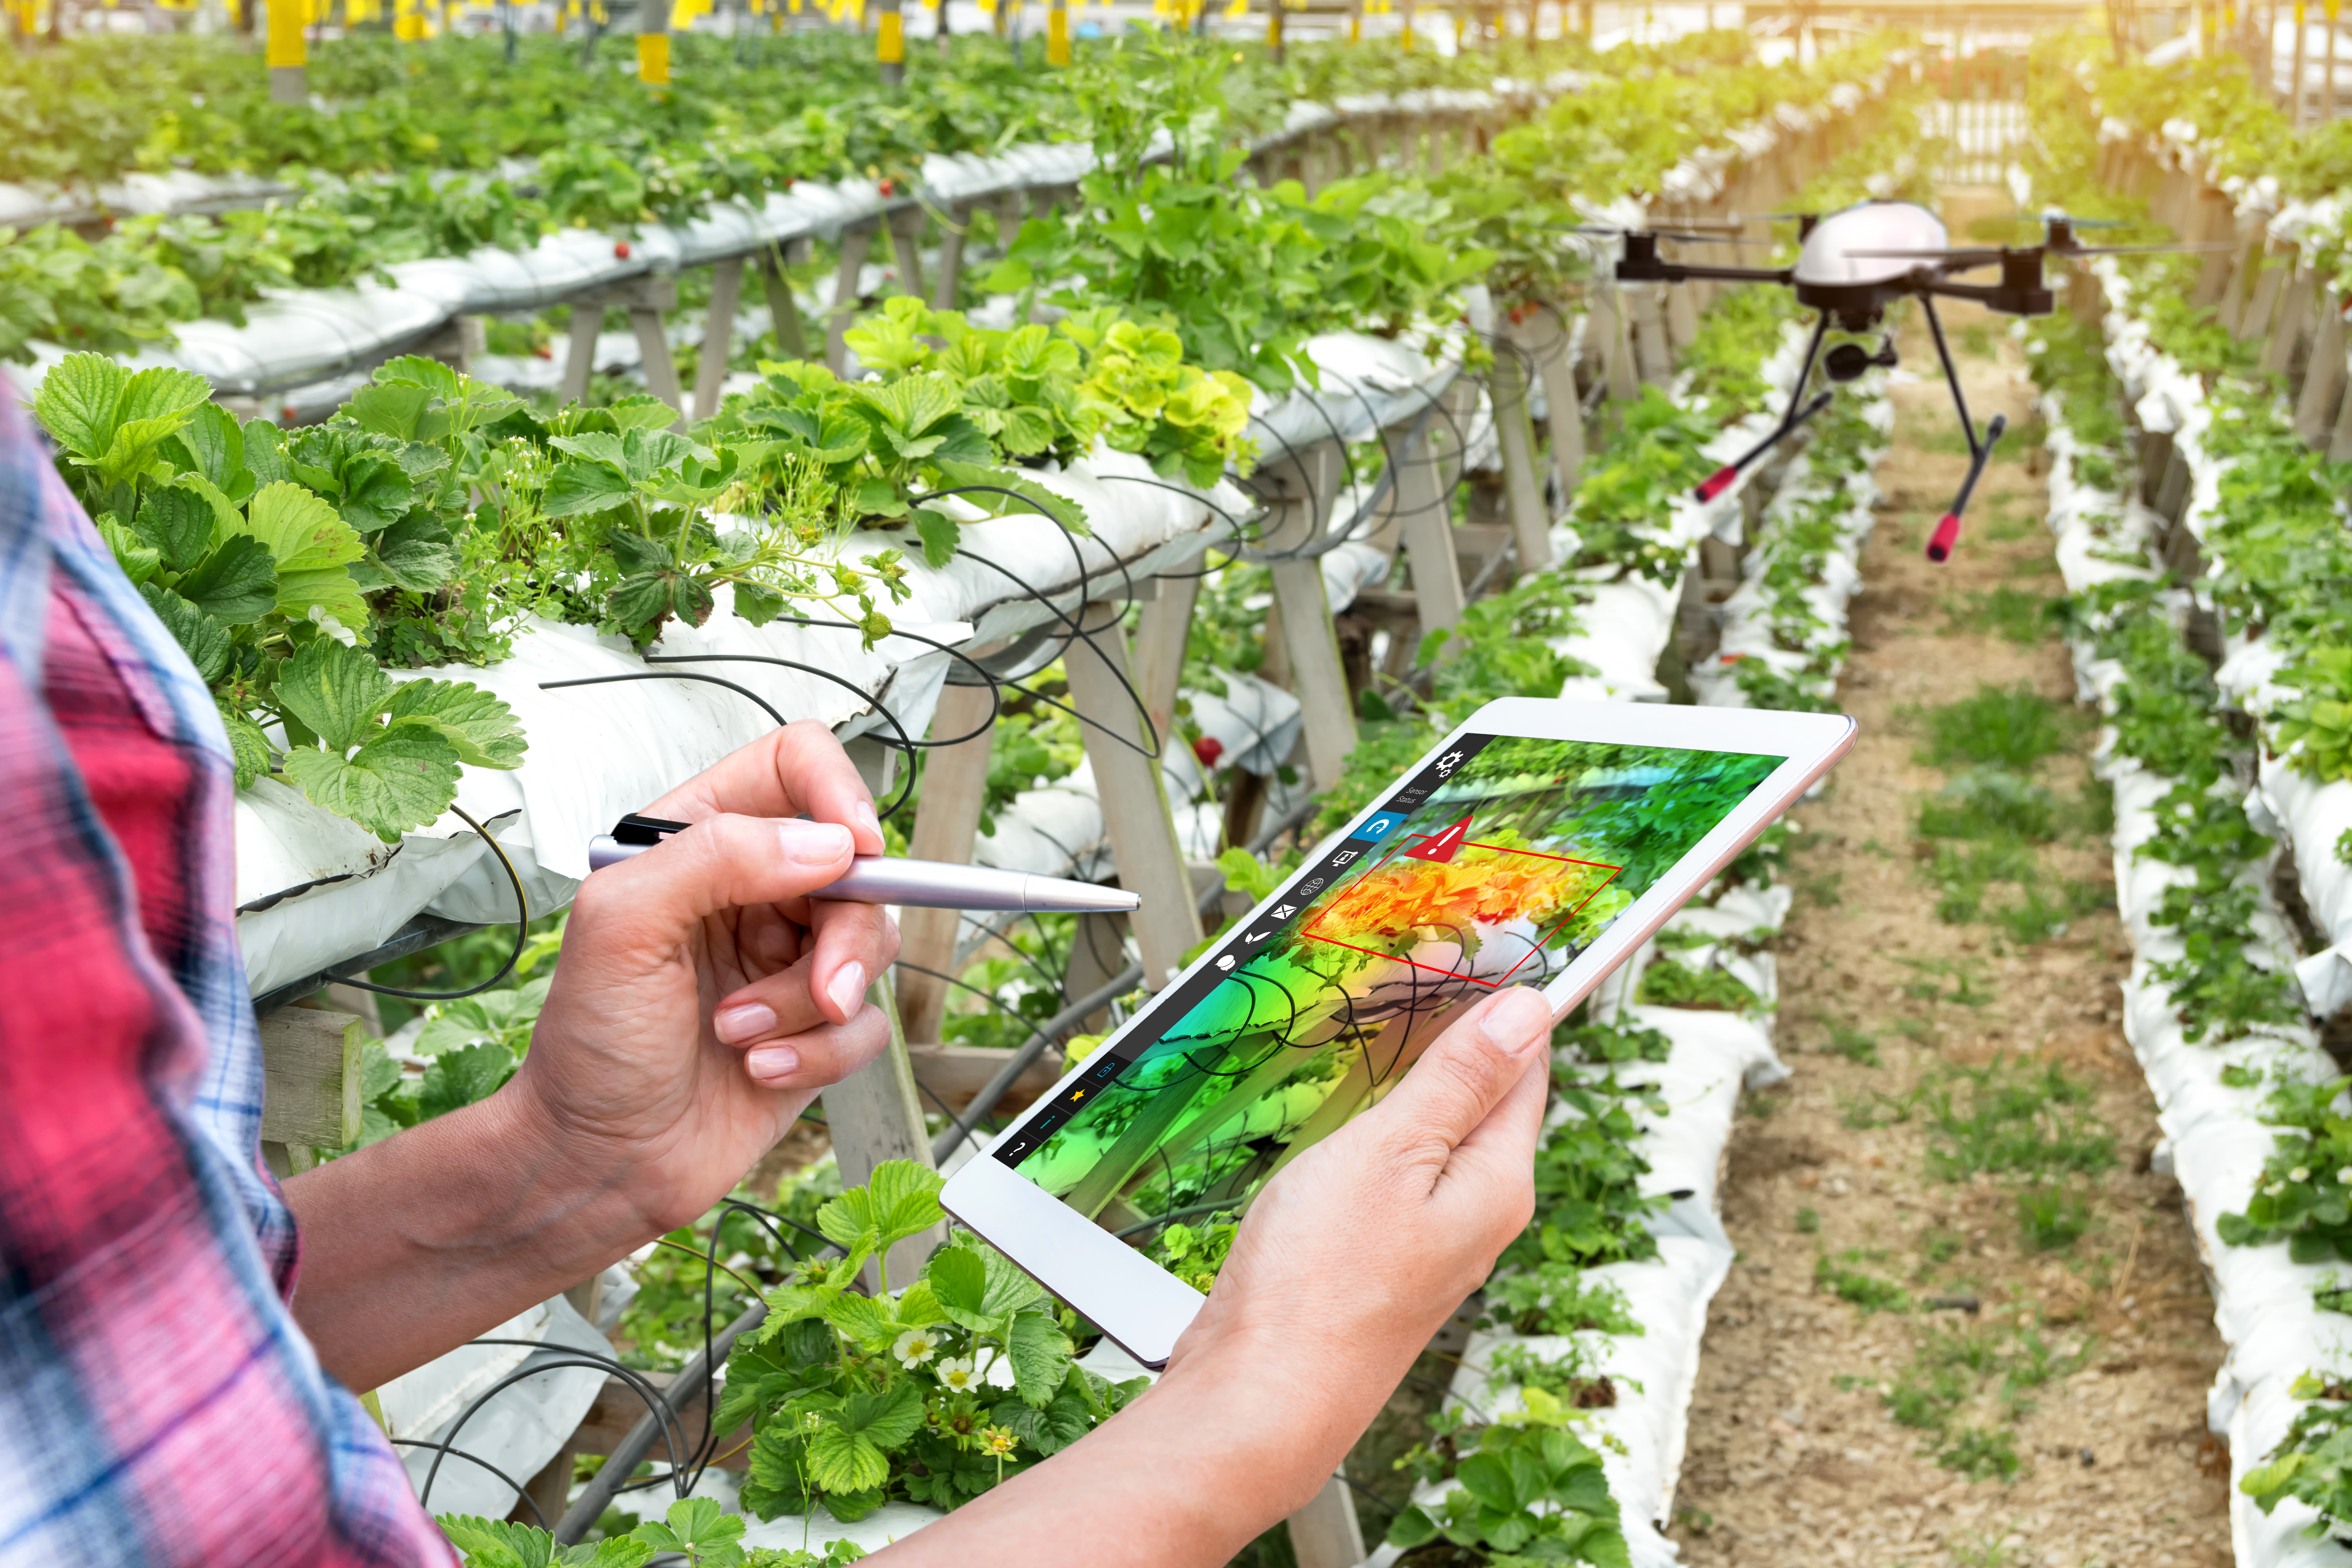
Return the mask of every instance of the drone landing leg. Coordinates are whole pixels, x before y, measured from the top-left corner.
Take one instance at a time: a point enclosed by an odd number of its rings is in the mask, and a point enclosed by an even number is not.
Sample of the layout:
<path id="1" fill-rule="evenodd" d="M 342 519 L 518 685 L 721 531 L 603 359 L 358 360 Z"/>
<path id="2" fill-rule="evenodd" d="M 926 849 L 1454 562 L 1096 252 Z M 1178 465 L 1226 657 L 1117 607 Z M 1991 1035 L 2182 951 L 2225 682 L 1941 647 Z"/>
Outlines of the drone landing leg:
<path id="1" fill-rule="evenodd" d="M 1948 558 L 1959 534 L 1961 517 L 1995 446 L 2006 430 L 2006 416 L 1996 414 L 1988 424 L 1980 439 L 1973 424 L 1932 298 L 1924 294 L 1920 298 L 1971 456 L 1970 466 L 1950 510 L 1941 517 L 1926 548 L 1927 559 L 1940 563 Z"/>
<path id="2" fill-rule="evenodd" d="M 1702 502 L 1711 501 L 1728 489 L 1744 469 L 1828 405 L 1833 395 L 1827 389 L 1807 403 L 1801 401 L 1827 329 L 1828 316 L 1825 310 L 1818 319 L 1798 381 L 1792 387 L 1789 407 L 1777 428 L 1733 462 L 1722 468 L 1694 489 L 1696 499 Z"/>
<path id="3" fill-rule="evenodd" d="M 1940 520 L 1927 546 L 1927 556 L 1931 562 L 1941 563 L 1948 558 L 1959 532 L 1961 516 L 1995 446 L 2006 430 L 2006 416 L 1995 414 L 1987 425 L 1982 441 L 1973 453 L 1970 466 L 1951 509 Z"/>

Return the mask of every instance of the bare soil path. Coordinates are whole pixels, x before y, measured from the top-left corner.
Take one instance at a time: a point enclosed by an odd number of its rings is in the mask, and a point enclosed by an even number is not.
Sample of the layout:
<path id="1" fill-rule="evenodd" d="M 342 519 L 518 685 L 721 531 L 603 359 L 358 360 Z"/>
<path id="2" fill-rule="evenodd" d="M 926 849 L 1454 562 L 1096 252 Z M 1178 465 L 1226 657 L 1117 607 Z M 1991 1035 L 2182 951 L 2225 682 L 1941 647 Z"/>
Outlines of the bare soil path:
<path id="1" fill-rule="evenodd" d="M 1953 562 L 1931 566 L 1921 549 L 1966 466 L 1948 395 L 1937 380 L 1896 387 L 1896 444 L 1879 471 L 1887 498 L 1865 556 L 1843 700 L 1864 731 L 1824 797 L 1797 811 L 1796 909 L 1780 943 L 1780 1044 L 1794 1080 L 1749 1100 L 1729 1146 L 1725 1222 L 1742 1253 L 1711 1311 L 1673 1531 L 1695 1568 L 1818 1568 L 1822 1563 L 2013 1568 L 2227 1564 L 2226 1458 L 2204 1431 L 2204 1397 L 2222 1352 L 2175 1184 L 2147 1171 L 2155 1110 L 2121 1033 L 2117 989 L 2130 953 L 2114 911 L 2105 826 L 2063 644 L 2032 614 L 2060 591 L 2030 457 L 2030 391 L 2015 346 L 1979 329 L 1955 329 L 1972 408 L 2012 422 Z M 2068 816 L 2016 884 L 1990 883 L 1979 920 L 1948 921 L 1949 856 L 1979 845 L 1921 836 L 1920 805 L 1957 775 L 1923 759 L 1934 710 L 1975 697 L 1985 683 L 2051 698 L 2065 744 L 2030 771 Z M 2073 903 L 2055 933 L 2000 912 L 2032 894 Z M 1915 326 L 1905 362 L 1932 374 L 1933 349 Z"/>

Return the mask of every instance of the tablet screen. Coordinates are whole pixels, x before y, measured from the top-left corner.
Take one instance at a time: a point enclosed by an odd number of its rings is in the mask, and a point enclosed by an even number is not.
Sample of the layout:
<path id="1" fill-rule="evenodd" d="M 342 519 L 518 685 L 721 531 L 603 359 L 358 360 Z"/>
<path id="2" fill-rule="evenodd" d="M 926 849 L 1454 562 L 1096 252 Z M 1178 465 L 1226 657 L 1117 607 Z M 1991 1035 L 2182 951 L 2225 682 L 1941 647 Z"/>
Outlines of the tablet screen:
<path id="1" fill-rule="evenodd" d="M 1234 1216 L 1291 1157 L 1376 1101 L 1402 1075 L 1455 1004 L 1501 986 L 1548 984 L 1783 763 L 1779 756 L 1470 733 L 1387 796 L 1353 835 L 1297 872 L 1275 904 L 1224 936 L 1213 959 L 1153 1004 L 1146 1020 L 1098 1053 L 1050 1102 L 992 1152 L 993 1157 L 1115 1235 L 1144 1246 L 1163 1225 Z"/>

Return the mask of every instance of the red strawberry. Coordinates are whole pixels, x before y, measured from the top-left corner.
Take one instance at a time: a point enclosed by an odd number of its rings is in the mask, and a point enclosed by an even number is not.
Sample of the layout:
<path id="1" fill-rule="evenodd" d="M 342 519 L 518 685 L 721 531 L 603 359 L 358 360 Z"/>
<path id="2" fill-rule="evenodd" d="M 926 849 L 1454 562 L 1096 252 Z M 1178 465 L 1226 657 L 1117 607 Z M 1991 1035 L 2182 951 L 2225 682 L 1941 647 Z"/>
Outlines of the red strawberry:
<path id="1" fill-rule="evenodd" d="M 894 180 L 886 176 L 878 182 L 877 189 L 879 194 L 886 198 L 893 195 L 895 192 Z"/>
<path id="2" fill-rule="evenodd" d="M 1205 735 L 1192 742 L 1192 751 L 1203 768 L 1212 769 L 1216 767 L 1223 752 L 1223 743 L 1213 737 Z"/>
<path id="3" fill-rule="evenodd" d="M 614 247 L 614 253 L 616 259 L 625 260 L 629 259 L 632 254 L 631 247 L 627 241 L 616 241 Z"/>

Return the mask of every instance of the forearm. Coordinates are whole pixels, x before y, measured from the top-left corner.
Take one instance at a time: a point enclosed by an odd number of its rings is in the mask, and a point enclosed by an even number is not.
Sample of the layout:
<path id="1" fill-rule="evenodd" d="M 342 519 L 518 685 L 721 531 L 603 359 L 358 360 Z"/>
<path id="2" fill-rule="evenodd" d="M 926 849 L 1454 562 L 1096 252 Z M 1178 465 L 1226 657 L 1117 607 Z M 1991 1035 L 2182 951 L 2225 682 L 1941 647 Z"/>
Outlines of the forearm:
<path id="1" fill-rule="evenodd" d="M 327 1370 L 348 1386 L 367 1390 L 437 1356 L 597 1272 L 660 1233 L 635 1199 L 617 1161 L 603 1173 L 577 1170 L 560 1136 L 542 1127 L 520 1094 L 504 1091 L 289 1180 L 284 1193 L 300 1230 L 302 1254 L 292 1309 Z"/>
<path id="2" fill-rule="evenodd" d="M 1188 1568 L 1225 1563 L 1261 1531 L 1303 1505 L 1332 1473 L 1371 1412 L 1348 1391 L 1336 1398 L 1300 1366 L 1213 1352 L 1188 1362 L 1087 1438 L 879 1554 L 889 1568 L 955 1567 L 1005 1559 L 1013 1542 L 1024 1563 L 1041 1568 Z"/>

